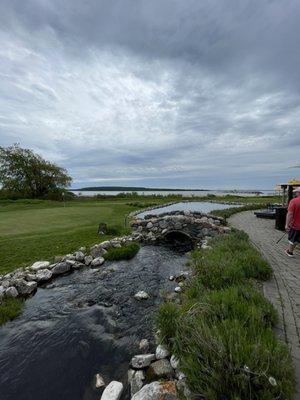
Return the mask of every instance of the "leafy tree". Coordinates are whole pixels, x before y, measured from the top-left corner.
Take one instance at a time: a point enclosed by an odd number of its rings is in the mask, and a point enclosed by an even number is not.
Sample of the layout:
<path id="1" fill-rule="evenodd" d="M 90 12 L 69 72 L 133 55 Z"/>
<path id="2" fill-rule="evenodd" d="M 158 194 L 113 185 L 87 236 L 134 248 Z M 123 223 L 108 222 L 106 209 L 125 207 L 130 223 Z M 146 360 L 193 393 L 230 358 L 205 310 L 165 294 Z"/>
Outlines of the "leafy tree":
<path id="1" fill-rule="evenodd" d="M 2 190 L 12 195 L 31 198 L 43 198 L 52 193 L 62 192 L 65 187 L 70 185 L 72 179 L 64 168 L 58 166 L 45 160 L 40 156 L 29 149 L 23 149 L 16 144 L 8 147 L 0 147 L 0 184 L 2 184 Z"/>

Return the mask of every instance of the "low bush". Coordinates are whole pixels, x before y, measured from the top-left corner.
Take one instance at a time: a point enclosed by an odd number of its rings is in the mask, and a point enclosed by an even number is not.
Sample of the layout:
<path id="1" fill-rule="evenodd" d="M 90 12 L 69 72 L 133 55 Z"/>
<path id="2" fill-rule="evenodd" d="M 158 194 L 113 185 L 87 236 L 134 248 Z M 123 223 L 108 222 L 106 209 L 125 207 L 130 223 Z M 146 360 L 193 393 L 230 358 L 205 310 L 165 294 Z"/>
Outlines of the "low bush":
<path id="1" fill-rule="evenodd" d="M 285 345 L 277 340 L 271 328 L 264 328 L 258 323 L 253 323 L 246 328 L 243 321 L 236 319 L 225 319 L 216 323 L 215 319 L 195 318 L 189 316 L 181 319 L 178 329 L 173 350 L 180 360 L 181 370 L 186 374 L 189 386 L 193 393 L 204 395 L 206 400 L 226 399 L 231 400 L 271 400 L 275 399 L 287 400 L 292 398 L 293 392 L 293 374 L 291 358 Z"/>
<path id="2" fill-rule="evenodd" d="M 8 321 L 16 317 L 22 312 L 23 304 L 24 303 L 22 299 L 18 298 L 4 298 L 0 304 L 0 325 L 2 325 Z"/>
<path id="3" fill-rule="evenodd" d="M 103 257 L 107 260 L 111 261 L 126 260 L 132 259 L 138 252 L 140 248 L 140 245 L 136 242 L 132 242 L 132 243 L 120 247 L 112 248 L 108 249 L 107 253 L 105 253 Z"/>
<path id="4" fill-rule="evenodd" d="M 155 322 L 160 334 L 160 340 L 169 346 L 174 354 L 179 358 L 181 370 L 185 373 L 189 387 L 195 396 L 203 395 L 206 400 L 274 400 L 291 400 L 294 392 L 293 370 L 291 356 L 286 346 L 278 341 L 272 329 L 277 320 L 277 314 L 274 308 L 256 288 L 255 280 L 265 280 L 271 276 L 271 269 L 249 242 L 247 235 L 237 230 L 228 235 L 218 237 L 211 242 L 213 250 L 198 250 L 192 253 L 189 263 L 196 273 L 186 285 L 182 297 L 182 304 L 165 303 L 161 305 Z"/>
<path id="5" fill-rule="evenodd" d="M 222 217 L 226 219 L 238 212 L 253 210 L 262 209 L 267 207 L 267 203 L 258 203 L 256 204 L 249 204 L 244 206 L 238 207 L 232 207 L 227 209 L 219 210 L 214 210 L 210 212 L 211 214 Z"/>

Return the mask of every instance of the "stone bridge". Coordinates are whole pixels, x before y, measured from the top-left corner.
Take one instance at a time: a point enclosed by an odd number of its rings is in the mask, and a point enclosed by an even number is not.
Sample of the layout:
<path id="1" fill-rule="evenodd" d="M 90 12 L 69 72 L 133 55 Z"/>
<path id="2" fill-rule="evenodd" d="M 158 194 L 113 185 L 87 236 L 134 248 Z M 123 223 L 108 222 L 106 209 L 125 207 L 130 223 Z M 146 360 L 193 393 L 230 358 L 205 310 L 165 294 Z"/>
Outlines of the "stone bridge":
<path id="1" fill-rule="evenodd" d="M 134 232 L 140 234 L 142 241 L 149 243 L 161 242 L 184 241 L 189 241 L 194 244 L 215 236 L 218 234 L 227 232 L 231 229 L 225 226 L 224 218 L 198 212 L 180 211 L 176 211 L 163 214 L 153 215 L 149 215 L 143 219 L 139 219 L 136 217 L 131 223 Z"/>

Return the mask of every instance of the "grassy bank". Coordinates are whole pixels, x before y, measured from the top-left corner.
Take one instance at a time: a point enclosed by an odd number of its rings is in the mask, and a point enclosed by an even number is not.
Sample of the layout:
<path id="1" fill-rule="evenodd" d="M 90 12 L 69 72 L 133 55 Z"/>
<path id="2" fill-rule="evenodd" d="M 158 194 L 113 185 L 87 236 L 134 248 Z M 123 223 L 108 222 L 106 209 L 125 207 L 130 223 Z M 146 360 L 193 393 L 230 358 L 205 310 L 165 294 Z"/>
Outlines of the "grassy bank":
<path id="1" fill-rule="evenodd" d="M 220 216 L 226 219 L 235 214 L 240 212 L 252 210 L 264 209 L 268 206 L 267 205 L 266 203 L 256 203 L 252 204 L 248 204 L 244 206 L 238 207 L 234 207 L 222 210 L 213 210 L 211 213 L 217 216 Z"/>
<path id="2" fill-rule="evenodd" d="M 0 326 L 2 325 L 8 321 L 13 319 L 19 315 L 21 314 L 23 306 L 24 301 L 22 299 L 18 298 L 4 298 L 1 303 L 0 306 Z"/>
<path id="3" fill-rule="evenodd" d="M 232 400 L 269 400 L 273 399 L 286 400 L 292 399 L 294 389 L 292 361 L 288 350 L 284 344 L 278 341 L 272 329 L 278 318 L 273 307 L 263 296 L 258 289 L 261 281 L 269 279 L 271 275 L 270 267 L 250 244 L 246 235 L 240 232 L 234 232 L 229 235 L 214 239 L 212 243 L 213 250 L 195 251 L 189 261 L 196 274 L 187 285 L 182 296 L 182 304 L 165 303 L 161 306 L 157 318 L 157 326 L 160 331 L 160 340 L 170 346 L 174 354 L 179 358 L 182 371 L 186 374 L 189 387 L 195 395 L 204 395 L 207 400 L 225 399 Z"/>

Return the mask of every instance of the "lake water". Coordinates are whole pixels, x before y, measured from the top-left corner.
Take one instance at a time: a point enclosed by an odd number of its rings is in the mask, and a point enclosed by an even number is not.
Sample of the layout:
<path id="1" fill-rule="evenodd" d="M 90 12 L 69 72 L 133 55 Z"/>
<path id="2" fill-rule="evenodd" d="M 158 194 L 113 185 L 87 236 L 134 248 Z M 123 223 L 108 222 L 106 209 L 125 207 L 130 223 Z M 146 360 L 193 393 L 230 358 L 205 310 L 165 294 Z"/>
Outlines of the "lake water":
<path id="1" fill-rule="evenodd" d="M 139 195 L 143 195 L 147 196 L 154 195 L 160 195 L 164 196 L 173 195 L 180 195 L 188 197 L 201 196 L 205 196 L 211 194 L 222 196 L 230 194 L 232 195 L 247 196 L 253 196 L 254 193 L 239 191 L 241 192 L 225 191 L 218 190 L 214 191 L 197 191 L 193 190 L 185 191 L 170 191 L 166 190 L 164 191 L 135 191 Z M 82 196 L 87 197 L 87 196 L 106 195 L 115 196 L 121 193 L 132 193 L 132 191 L 70 191 L 78 196 Z M 274 191 L 270 190 L 260 191 L 265 195 L 271 195 L 275 193 Z"/>
<path id="2" fill-rule="evenodd" d="M 157 214 L 161 214 L 172 211 L 197 211 L 201 212 L 208 213 L 214 210 L 219 210 L 226 209 L 234 207 L 239 207 L 239 205 L 229 205 L 220 203 L 202 202 L 181 202 L 174 204 L 143 212 L 138 214 L 137 217 L 143 218 L 147 215 Z"/>

